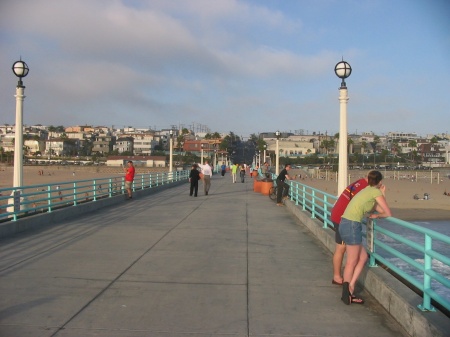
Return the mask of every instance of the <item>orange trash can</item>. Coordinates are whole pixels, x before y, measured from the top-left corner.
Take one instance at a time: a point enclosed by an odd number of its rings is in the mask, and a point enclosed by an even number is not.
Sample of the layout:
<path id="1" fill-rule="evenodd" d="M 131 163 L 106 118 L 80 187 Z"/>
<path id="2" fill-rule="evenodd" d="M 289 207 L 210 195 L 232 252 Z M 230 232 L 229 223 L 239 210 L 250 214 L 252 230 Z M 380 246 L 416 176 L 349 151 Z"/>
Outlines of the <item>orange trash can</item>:
<path id="1" fill-rule="evenodd" d="M 270 189 L 273 185 L 273 181 L 265 182 L 267 181 L 261 181 L 261 194 L 265 195 L 269 195 Z"/>
<path id="2" fill-rule="evenodd" d="M 263 181 L 260 181 L 255 178 L 254 179 L 254 184 L 253 188 L 254 192 L 258 192 L 259 193 L 261 192 L 262 182 Z"/>

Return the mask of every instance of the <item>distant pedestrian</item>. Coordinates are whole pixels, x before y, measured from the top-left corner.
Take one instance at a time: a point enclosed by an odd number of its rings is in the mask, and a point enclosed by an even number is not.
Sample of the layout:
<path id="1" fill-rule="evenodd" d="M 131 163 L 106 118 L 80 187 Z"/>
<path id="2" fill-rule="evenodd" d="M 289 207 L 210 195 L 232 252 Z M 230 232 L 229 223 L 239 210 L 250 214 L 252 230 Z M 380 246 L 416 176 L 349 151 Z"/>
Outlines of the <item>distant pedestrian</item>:
<path id="1" fill-rule="evenodd" d="M 58 190 L 59 199 L 62 200 L 63 200 L 62 195 L 62 193 L 60 185 L 57 185 L 56 188 L 57 192 Z"/>
<path id="2" fill-rule="evenodd" d="M 190 189 L 190 196 L 194 195 L 194 197 L 197 197 L 198 191 L 198 182 L 200 179 L 200 173 L 197 168 L 199 167 L 195 164 L 193 164 L 189 175 Z"/>
<path id="3" fill-rule="evenodd" d="M 266 178 L 270 178 L 270 173 L 269 166 L 268 162 L 264 162 L 264 163 L 261 169 L 262 173 Z"/>
<path id="4" fill-rule="evenodd" d="M 125 177 L 125 188 L 127 192 L 128 196 L 127 200 L 132 199 L 132 185 L 134 180 L 135 172 L 135 168 L 132 161 L 128 161 L 127 163 L 127 167 L 124 167 Z"/>
<path id="5" fill-rule="evenodd" d="M 226 170 L 226 166 L 227 165 L 223 164 L 221 166 L 221 173 L 222 177 L 225 176 Z"/>
<path id="6" fill-rule="evenodd" d="M 236 163 L 237 164 L 233 164 L 231 168 L 232 178 L 232 182 L 235 183 L 236 183 L 237 172 L 238 168 L 238 164 Z"/>
<path id="7" fill-rule="evenodd" d="M 241 183 L 244 183 L 245 181 L 245 176 L 246 168 L 245 164 L 242 164 L 240 167 L 240 173 Z"/>
<path id="8" fill-rule="evenodd" d="M 211 165 L 210 167 L 209 162 L 210 161 L 206 160 L 204 165 L 199 164 L 197 165 L 201 168 L 203 176 L 203 181 L 204 191 L 205 195 L 208 195 L 211 184 L 212 170 Z"/>

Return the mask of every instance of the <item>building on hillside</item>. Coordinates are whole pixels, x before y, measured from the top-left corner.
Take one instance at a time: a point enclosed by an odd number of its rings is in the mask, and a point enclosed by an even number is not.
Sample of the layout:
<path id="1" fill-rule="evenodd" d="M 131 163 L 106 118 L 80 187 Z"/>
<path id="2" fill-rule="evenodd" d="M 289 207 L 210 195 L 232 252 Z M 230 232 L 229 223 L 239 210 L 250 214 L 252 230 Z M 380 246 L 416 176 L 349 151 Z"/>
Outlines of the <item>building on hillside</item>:
<path id="1" fill-rule="evenodd" d="M 429 165 L 434 167 L 439 166 L 445 164 L 447 154 L 446 153 L 445 149 L 437 144 L 429 143 L 427 144 L 421 144 L 418 148 L 418 155 L 421 157 L 422 163 L 425 167 Z"/>
<path id="2" fill-rule="evenodd" d="M 113 151 L 113 145 L 115 144 L 116 138 L 113 136 L 101 135 L 97 135 L 99 136 L 95 136 L 95 140 L 93 142 L 93 147 L 91 152 L 94 156 L 96 154 L 100 154 L 104 155 Z"/>
<path id="3" fill-rule="evenodd" d="M 29 139 L 28 140 L 24 140 L 25 153 L 31 155 L 35 155 L 39 153 L 42 154 L 45 152 L 46 144 L 45 140 L 41 140 Z"/>
<path id="4" fill-rule="evenodd" d="M 50 156 L 68 156 L 77 154 L 79 149 L 79 140 L 71 139 L 55 138 L 51 138 L 53 139 L 46 140 L 45 153 Z"/>
<path id="5" fill-rule="evenodd" d="M 4 152 L 8 152 L 16 150 L 15 149 L 15 133 L 7 132 L 9 133 L 3 134 L 1 136 L 1 147 L 2 147 Z"/>
<path id="6" fill-rule="evenodd" d="M 134 153 L 134 141 L 133 137 L 121 137 L 117 139 L 115 145 L 114 143 L 113 148 L 114 152 L 116 149 L 120 155 L 122 153 L 125 152 Z"/>
<path id="7" fill-rule="evenodd" d="M 159 138 L 157 139 L 155 138 L 153 133 L 144 133 L 142 134 L 130 134 L 126 136 L 131 137 L 133 137 L 134 140 L 133 145 L 134 150 L 133 153 L 137 156 L 150 156 L 155 146 L 159 144 Z"/>
<path id="8" fill-rule="evenodd" d="M 71 126 L 67 127 L 64 129 L 66 133 L 77 133 L 86 132 L 90 133 L 95 131 L 94 130 L 91 126 L 84 125 L 86 126 Z"/>

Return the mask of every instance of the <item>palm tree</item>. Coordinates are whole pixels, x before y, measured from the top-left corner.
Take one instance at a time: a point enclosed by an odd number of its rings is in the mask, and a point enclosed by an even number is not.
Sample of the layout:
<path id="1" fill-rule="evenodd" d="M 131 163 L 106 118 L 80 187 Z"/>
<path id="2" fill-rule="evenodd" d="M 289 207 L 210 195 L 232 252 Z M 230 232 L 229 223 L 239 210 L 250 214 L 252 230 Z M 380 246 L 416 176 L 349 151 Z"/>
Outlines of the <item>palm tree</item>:
<path id="1" fill-rule="evenodd" d="M 361 143 L 361 147 L 363 151 L 362 155 L 363 154 L 364 155 L 366 151 L 367 147 L 367 142 L 363 141 Z"/>

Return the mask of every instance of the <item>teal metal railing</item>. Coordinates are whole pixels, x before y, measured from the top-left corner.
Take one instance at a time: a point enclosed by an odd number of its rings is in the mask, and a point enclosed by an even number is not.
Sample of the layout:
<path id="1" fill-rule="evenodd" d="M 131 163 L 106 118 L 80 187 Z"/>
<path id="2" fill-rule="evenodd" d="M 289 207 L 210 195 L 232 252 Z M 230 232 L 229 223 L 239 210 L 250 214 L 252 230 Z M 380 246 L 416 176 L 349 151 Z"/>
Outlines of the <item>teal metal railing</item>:
<path id="1" fill-rule="evenodd" d="M 432 304 L 432 300 L 450 312 L 450 260 L 449 256 L 450 248 L 450 237 L 432 230 L 393 217 L 389 217 L 369 224 L 365 223 L 367 230 L 373 235 L 364 235 L 370 242 L 371 251 L 369 251 L 369 266 L 374 267 L 379 263 L 389 268 L 391 273 L 413 286 L 421 293 L 423 300 L 418 307 L 424 311 L 436 311 Z M 289 181 L 290 189 L 289 194 L 290 200 L 303 210 L 309 212 L 312 218 L 316 218 L 322 222 L 324 228 L 334 228 L 330 218 L 332 209 L 337 197 L 293 180 Z M 408 237 L 415 237 L 414 241 L 398 233 L 406 229 L 412 232 Z M 402 263 L 393 263 L 394 259 Z"/>
<path id="2" fill-rule="evenodd" d="M 115 176 L 117 177 L 99 178 L 88 180 L 80 180 L 47 184 L 24 186 L 19 189 L 15 188 L 6 188 L 0 189 L 0 221 L 16 221 L 19 217 L 28 216 L 36 213 L 51 212 L 58 208 L 70 206 L 76 206 L 81 203 L 90 202 L 94 202 L 102 198 L 110 198 L 124 193 L 124 177 Z M 179 181 L 188 179 L 189 170 L 180 171 L 140 174 L 136 175 L 132 186 L 133 191 L 147 189 Z"/>

